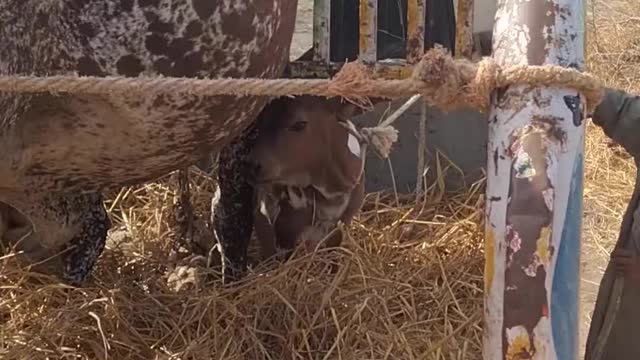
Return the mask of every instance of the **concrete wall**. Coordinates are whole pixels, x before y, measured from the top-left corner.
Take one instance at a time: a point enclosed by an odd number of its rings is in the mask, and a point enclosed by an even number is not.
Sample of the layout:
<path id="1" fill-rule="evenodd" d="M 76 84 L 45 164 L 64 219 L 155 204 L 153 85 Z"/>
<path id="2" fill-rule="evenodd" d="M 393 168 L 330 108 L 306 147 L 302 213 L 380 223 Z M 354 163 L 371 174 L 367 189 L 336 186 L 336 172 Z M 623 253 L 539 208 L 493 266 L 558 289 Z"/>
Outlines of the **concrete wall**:
<path id="1" fill-rule="evenodd" d="M 426 139 L 427 147 L 426 165 L 428 168 L 427 179 L 430 183 L 437 175 L 435 156 L 439 152 L 446 157 L 440 156 L 441 167 L 450 167 L 444 174 L 446 190 L 456 190 L 479 179 L 486 162 L 487 121 L 485 116 L 474 111 L 466 110 L 445 113 L 426 106 Z M 368 156 L 366 166 L 366 186 L 368 192 L 393 189 L 393 180 L 389 162 L 391 162 L 398 192 L 407 193 L 414 191 L 417 176 L 418 136 L 422 105 L 419 101 L 393 124 L 399 133 L 399 138 L 392 151 L 389 160 L 381 159 L 371 151 Z M 388 109 L 392 112 L 407 100 L 398 100 L 391 103 L 381 104 L 372 112 L 354 119 L 355 123 L 361 126 L 373 126 L 378 123 Z M 450 166 L 450 159 L 460 170 Z"/>
<path id="2" fill-rule="evenodd" d="M 474 33 L 492 32 L 497 5 L 495 0 L 476 0 L 474 3 Z"/>

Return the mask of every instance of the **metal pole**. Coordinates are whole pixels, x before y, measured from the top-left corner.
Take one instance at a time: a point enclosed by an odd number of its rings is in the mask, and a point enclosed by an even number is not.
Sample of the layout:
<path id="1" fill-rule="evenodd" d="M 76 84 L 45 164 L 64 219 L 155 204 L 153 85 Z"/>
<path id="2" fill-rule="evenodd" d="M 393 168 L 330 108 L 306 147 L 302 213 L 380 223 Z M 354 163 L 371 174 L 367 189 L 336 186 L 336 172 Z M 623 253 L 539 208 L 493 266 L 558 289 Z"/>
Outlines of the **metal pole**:
<path id="1" fill-rule="evenodd" d="M 474 6 L 474 0 L 457 0 L 456 25 L 456 38 L 455 53 L 457 58 L 464 58 L 471 59 L 473 48 L 473 28 Z"/>
<path id="2" fill-rule="evenodd" d="M 359 0 L 359 60 L 365 63 L 370 64 L 377 62 L 377 34 L 378 28 L 377 24 L 378 16 L 378 0 Z"/>
<path id="3" fill-rule="evenodd" d="M 410 64 L 415 64 L 421 59 L 424 53 L 425 25 L 425 21 L 426 9 L 425 0 L 408 0 L 407 5 L 407 25 L 406 56 L 407 62 Z"/>
<path id="4" fill-rule="evenodd" d="M 314 61 L 325 63 L 330 63 L 330 24 L 331 2 L 330 0 L 314 0 L 313 17 L 313 37 L 314 57 Z"/>
<path id="5" fill-rule="evenodd" d="M 493 106 L 489 121 L 488 159 L 487 164 L 485 268 L 485 313 L 484 358 L 492 360 L 503 359 L 530 359 L 561 360 L 577 358 L 578 336 L 578 301 L 583 179 L 584 126 L 584 97 L 570 89 L 512 86 L 493 93 Z M 584 23 L 583 0 L 500 0 L 498 4 L 493 39 L 493 56 L 500 65 L 527 64 L 534 65 L 553 64 L 584 70 Z"/>

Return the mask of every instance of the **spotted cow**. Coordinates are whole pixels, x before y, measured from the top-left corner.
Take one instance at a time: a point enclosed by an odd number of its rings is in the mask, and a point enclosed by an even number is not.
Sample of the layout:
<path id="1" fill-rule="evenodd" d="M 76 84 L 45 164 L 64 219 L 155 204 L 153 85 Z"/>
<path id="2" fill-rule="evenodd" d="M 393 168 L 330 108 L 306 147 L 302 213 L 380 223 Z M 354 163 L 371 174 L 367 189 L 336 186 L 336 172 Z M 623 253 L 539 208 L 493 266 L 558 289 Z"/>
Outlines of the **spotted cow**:
<path id="1" fill-rule="evenodd" d="M 268 99 L 260 97 L 205 97 L 179 94 L 136 96 L 113 94 L 106 96 L 55 94 L 21 94 L 1 93 L 0 98 L 0 188 L 2 243 L 23 250 L 31 262 L 37 262 L 54 257 L 53 271 L 72 283 L 80 283 L 87 277 L 102 249 L 110 223 L 103 207 L 101 191 L 149 181 L 212 153 L 217 153 L 250 125 Z M 0 6 L 0 74 L 106 76 L 239 77 L 280 77 L 288 60 L 295 20 L 297 0 L 2 0 Z M 236 158 L 233 145 L 222 156 Z"/>

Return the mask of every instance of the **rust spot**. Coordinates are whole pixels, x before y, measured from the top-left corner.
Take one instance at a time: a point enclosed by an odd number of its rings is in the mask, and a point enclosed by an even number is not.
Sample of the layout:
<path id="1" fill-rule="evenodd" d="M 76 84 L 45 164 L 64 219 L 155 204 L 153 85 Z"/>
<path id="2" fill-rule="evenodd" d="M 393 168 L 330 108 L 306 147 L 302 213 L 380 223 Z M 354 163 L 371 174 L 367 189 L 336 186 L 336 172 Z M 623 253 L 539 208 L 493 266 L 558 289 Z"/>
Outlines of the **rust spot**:
<path id="1" fill-rule="evenodd" d="M 558 142 L 562 144 L 566 143 L 567 135 L 565 132 L 558 124 L 564 121 L 563 117 L 553 116 L 534 116 L 532 119 L 532 129 L 536 129 L 544 131 L 547 136 Z"/>
<path id="2" fill-rule="evenodd" d="M 408 37 L 407 42 L 407 62 L 411 64 L 418 62 L 423 54 L 424 48 L 424 0 L 409 0 L 407 4 L 407 33 Z"/>
<path id="3" fill-rule="evenodd" d="M 456 18 L 456 35 L 455 40 L 456 42 L 455 47 L 456 57 L 467 58 L 471 59 L 473 48 L 473 38 L 472 23 L 474 14 L 473 10 L 474 0 L 458 0 L 458 6 Z"/>
<path id="4" fill-rule="evenodd" d="M 485 231 L 485 267 L 484 271 L 485 281 L 485 295 L 488 295 L 492 285 L 495 271 L 495 234 L 492 227 L 488 224 Z"/>
<path id="5" fill-rule="evenodd" d="M 368 0 L 359 0 L 359 53 L 361 57 L 368 56 L 370 52 L 375 50 L 375 35 L 377 31 L 377 24 L 375 23 L 375 19 L 377 8 Z M 366 62 L 370 61 L 375 61 L 375 59 L 366 59 Z"/>

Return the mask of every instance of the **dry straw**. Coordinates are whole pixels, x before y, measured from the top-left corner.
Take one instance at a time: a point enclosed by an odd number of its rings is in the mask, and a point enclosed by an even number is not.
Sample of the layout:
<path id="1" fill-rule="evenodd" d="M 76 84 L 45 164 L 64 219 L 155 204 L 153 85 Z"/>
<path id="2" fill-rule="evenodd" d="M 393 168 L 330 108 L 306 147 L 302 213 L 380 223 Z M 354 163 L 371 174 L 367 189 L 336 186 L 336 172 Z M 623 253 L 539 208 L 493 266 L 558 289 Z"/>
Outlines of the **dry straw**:
<path id="1" fill-rule="evenodd" d="M 456 354 L 456 359 L 474 359 L 479 355 L 482 281 L 482 182 L 472 186 L 468 193 L 447 197 L 437 186 L 428 190 L 429 206 L 390 206 L 391 199 L 381 194 L 370 194 L 359 218 L 350 229 L 345 247 L 334 252 L 323 250 L 307 257 L 297 257 L 282 265 L 266 262 L 255 268 L 246 280 L 236 288 L 223 289 L 215 272 L 210 274 L 196 263 L 194 282 L 183 281 L 180 291 L 166 281 L 174 268 L 189 261 L 169 257 L 174 236 L 171 224 L 174 204 L 178 197 L 176 174 L 157 183 L 125 190 L 113 196 L 116 200 L 107 204 L 115 221 L 125 228 L 129 239 L 111 240 L 97 267 L 93 280 L 83 288 L 67 288 L 52 279 L 31 273 L 14 266 L 11 257 L 0 260 L 0 318 L 3 323 L 0 344 L 0 359 L 84 358 L 89 359 L 428 359 Z M 204 213 L 212 194 L 212 181 L 202 174 L 191 173 L 195 213 Z M 336 274 L 328 272 L 334 263 L 338 265 Z"/>

